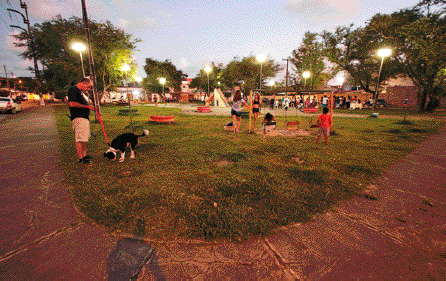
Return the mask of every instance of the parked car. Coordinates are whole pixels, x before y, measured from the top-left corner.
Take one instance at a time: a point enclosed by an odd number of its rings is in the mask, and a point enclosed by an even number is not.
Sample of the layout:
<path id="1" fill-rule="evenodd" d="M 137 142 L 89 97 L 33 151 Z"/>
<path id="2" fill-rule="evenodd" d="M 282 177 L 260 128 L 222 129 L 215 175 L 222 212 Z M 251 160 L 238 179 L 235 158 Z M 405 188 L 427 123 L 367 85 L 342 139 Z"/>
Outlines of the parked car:
<path id="1" fill-rule="evenodd" d="M 21 108 L 20 102 L 18 102 L 10 97 L 0 97 L 0 111 L 3 113 L 7 113 L 5 112 L 12 113 L 16 113 L 22 111 L 22 106 Z"/>

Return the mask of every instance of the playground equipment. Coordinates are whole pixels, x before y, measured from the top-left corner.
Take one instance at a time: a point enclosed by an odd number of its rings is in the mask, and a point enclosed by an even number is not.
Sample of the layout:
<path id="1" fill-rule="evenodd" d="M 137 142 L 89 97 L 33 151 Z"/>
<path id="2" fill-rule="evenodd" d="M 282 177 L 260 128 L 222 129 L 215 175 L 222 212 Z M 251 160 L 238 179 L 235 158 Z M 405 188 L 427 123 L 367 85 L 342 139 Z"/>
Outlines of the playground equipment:
<path id="1" fill-rule="evenodd" d="M 214 101 L 214 107 L 218 107 L 227 108 L 229 107 L 229 105 L 224 96 L 224 95 L 220 89 L 216 88 L 215 88 L 213 93 L 212 94 L 209 98 L 205 100 L 205 106 L 209 106 L 212 101 Z"/>
<path id="2" fill-rule="evenodd" d="M 175 115 L 167 116 L 163 116 L 151 115 L 149 116 L 150 120 L 150 121 L 158 123 L 171 123 L 175 121 Z"/>

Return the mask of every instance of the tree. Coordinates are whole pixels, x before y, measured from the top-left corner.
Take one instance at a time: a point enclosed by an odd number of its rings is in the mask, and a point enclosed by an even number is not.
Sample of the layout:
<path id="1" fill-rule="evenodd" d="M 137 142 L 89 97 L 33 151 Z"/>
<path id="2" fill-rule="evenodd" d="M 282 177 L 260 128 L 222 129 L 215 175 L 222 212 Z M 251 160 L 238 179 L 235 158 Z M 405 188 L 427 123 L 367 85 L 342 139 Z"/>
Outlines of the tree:
<path id="1" fill-rule="evenodd" d="M 440 14 L 423 14 L 423 10 L 415 8 L 398 11 L 390 15 L 376 15 L 370 22 L 367 27 L 367 32 L 379 35 L 382 40 L 387 42 L 394 47 L 393 62 L 393 67 L 389 69 L 394 75 L 403 74 L 411 78 L 418 89 L 418 108 L 423 111 L 426 107 L 428 99 L 433 103 L 438 104 L 439 97 L 444 94 L 445 86 L 443 76 L 443 71 L 446 67 L 446 52 L 443 50 L 446 45 L 446 19 Z"/>
<path id="2" fill-rule="evenodd" d="M 376 88 L 376 84 L 379 68 L 379 59 L 376 54 L 377 49 L 386 45 L 381 40 L 372 34 L 368 33 L 364 28 L 358 28 L 354 29 L 352 24 L 349 26 L 339 27 L 332 33 L 324 31 L 322 35 L 324 42 L 324 54 L 328 60 L 337 66 L 336 71 L 345 70 L 351 75 L 352 79 L 358 83 L 366 92 L 374 93 Z M 386 62 L 386 66 L 381 75 L 381 82 L 388 78 L 390 73 L 387 69 L 389 68 L 389 62 Z"/>
<path id="3" fill-rule="evenodd" d="M 143 84 L 145 89 L 146 89 L 150 92 L 154 92 L 161 93 L 163 87 L 160 83 L 158 79 L 162 77 L 166 79 L 166 86 L 172 87 L 177 91 L 181 91 L 182 79 L 184 75 L 181 71 L 176 69 L 175 65 L 169 60 L 162 61 L 158 61 L 151 58 L 146 58 L 146 65 L 143 67 L 148 77 L 145 79 Z"/>
<path id="4" fill-rule="evenodd" d="M 30 59 L 34 57 L 43 65 L 43 77 L 49 90 L 54 91 L 64 91 L 71 82 L 79 80 L 82 75 L 80 58 L 78 53 L 71 49 L 72 43 L 77 41 L 86 43 L 85 32 L 81 18 L 73 17 L 69 19 L 64 19 L 59 16 L 51 20 L 35 24 L 31 29 L 31 33 L 23 32 L 15 36 L 20 42 L 15 45 L 19 47 L 26 47 L 26 50 L 20 55 L 26 59 Z M 89 27 L 90 27 L 92 50 L 95 61 L 96 72 L 98 77 L 102 77 L 102 79 L 98 79 L 98 89 L 105 89 L 122 79 L 124 74 L 119 71 L 121 66 L 126 63 L 131 64 L 131 55 L 140 39 L 133 39 L 132 36 L 119 29 L 117 29 L 108 21 L 101 23 L 90 21 Z M 84 61 L 88 61 L 84 53 Z M 32 37 L 32 44 L 28 39 Z M 88 66 L 86 72 L 88 76 Z"/>
<path id="5" fill-rule="evenodd" d="M 222 78 L 223 81 L 228 87 L 241 86 L 244 91 L 248 92 L 251 90 L 258 89 L 260 84 L 260 64 L 254 56 L 249 56 L 241 59 L 235 58 L 223 69 Z M 273 60 L 269 59 L 264 62 L 262 66 L 262 86 L 267 77 L 275 77 L 280 70 L 282 70 L 282 66 Z"/>
<path id="6" fill-rule="evenodd" d="M 223 68 L 224 68 L 223 64 L 217 64 L 216 66 L 214 62 L 212 62 L 210 66 L 212 70 L 209 74 L 209 91 L 212 92 L 214 88 L 218 87 L 218 82 L 220 82 L 220 86 L 225 86 L 225 84 L 223 80 Z M 190 85 L 191 88 L 197 88 L 204 91 L 205 92 L 207 92 L 208 86 L 208 74 L 203 70 L 205 69 L 201 69 L 199 74 L 192 81 Z"/>
<path id="7" fill-rule="evenodd" d="M 322 74 L 326 67 L 324 62 L 323 45 L 320 41 L 319 36 L 317 33 L 306 32 L 304 38 L 300 47 L 292 51 L 292 57 L 291 61 L 294 67 L 294 70 L 296 74 L 294 78 L 295 82 L 302 84 L 302 72 L 308 71 L 312 74 L 310 78 L 307 82 L 307 87 L 311 89 L 318 87 L 325 82 L 324 78 Z"/>

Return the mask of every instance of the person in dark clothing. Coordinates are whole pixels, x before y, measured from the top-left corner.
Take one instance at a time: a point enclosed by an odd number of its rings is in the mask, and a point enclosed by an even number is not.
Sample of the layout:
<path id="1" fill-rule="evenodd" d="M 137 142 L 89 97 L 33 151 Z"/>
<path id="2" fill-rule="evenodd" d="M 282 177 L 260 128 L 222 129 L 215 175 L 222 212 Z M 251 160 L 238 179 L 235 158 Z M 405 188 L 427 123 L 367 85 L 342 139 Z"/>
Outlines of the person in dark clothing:
<path id="1" fill-rule="evenodd" d="M 79 83 L 75 85 L 70 87 L 68 91 L 68 104 L 70 112 L 72 124 L 75 136 L 75 147 L 78 159 L 78 163 L 84 163 L 86 164 L 91 163 L 91 157 L 87 153 L 87 144 L 89 140 L 90 134 L 90 124 L 89 117 L 90 111 L 95 109 L 93 106 L 88 104 L 87 98 L 83 92 L 90 90 L 92 86 L 91 80 L 87 78 L 83 78 Z"/>

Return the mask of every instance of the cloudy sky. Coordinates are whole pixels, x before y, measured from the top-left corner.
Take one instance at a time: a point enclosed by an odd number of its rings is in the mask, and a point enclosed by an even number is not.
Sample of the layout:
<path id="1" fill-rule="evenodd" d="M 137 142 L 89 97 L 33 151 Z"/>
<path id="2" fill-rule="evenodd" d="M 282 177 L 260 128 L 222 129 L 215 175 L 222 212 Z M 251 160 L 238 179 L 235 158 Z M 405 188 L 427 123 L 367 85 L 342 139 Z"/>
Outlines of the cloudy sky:
<path id="1" fill-rule="evenodd" d="M 211 62 L 227 64 L 233 57 L 241 57 L 263 53 L 278 61 L 290 56 L 291 52 L 299 46 L 306 31 L 317 32 L 324 30 L 332 30 L 337 26 L 353 23 L 358 26 L 362 25 L 376 13 L 390 13 L 397 10 L 415 5 L 419 0 L 232 0 L 86 0 L 89 17 L 97 21 L 109 20 L 116 26 L 142 40 L 135 55 L 139 68 L 139 76 L 146 77 L 143 68 L 146 58 L 150 57 L 159 60 L 170 59 L 176 66 L 192 78 L 207 64 Z M 19 0 L 0 0 L 0 38 L 3 42 L 0 46 L 0 60 L 2 65 L 6 65 L 8 73 L 13 72 L 17 76 L 32 76 L 31 72 L 25 69 L 33 63 L 22 60 L 19 56 L 21 50 L 13 46 L 13 40 L 10 35 L 14 32 L 8 25 L 17 25 L 25 27 L 20 16 L 8 13 L 5 9 L 10 8 L 21 11 Z M 31 24 L 48 20 L 57 15 L 67 18 L 73 16 L 81 17 L 81 0 L 24 0 L 28 7 Z M 5 77 L 4 68 L 1 67 L 0 76 Z"/>

